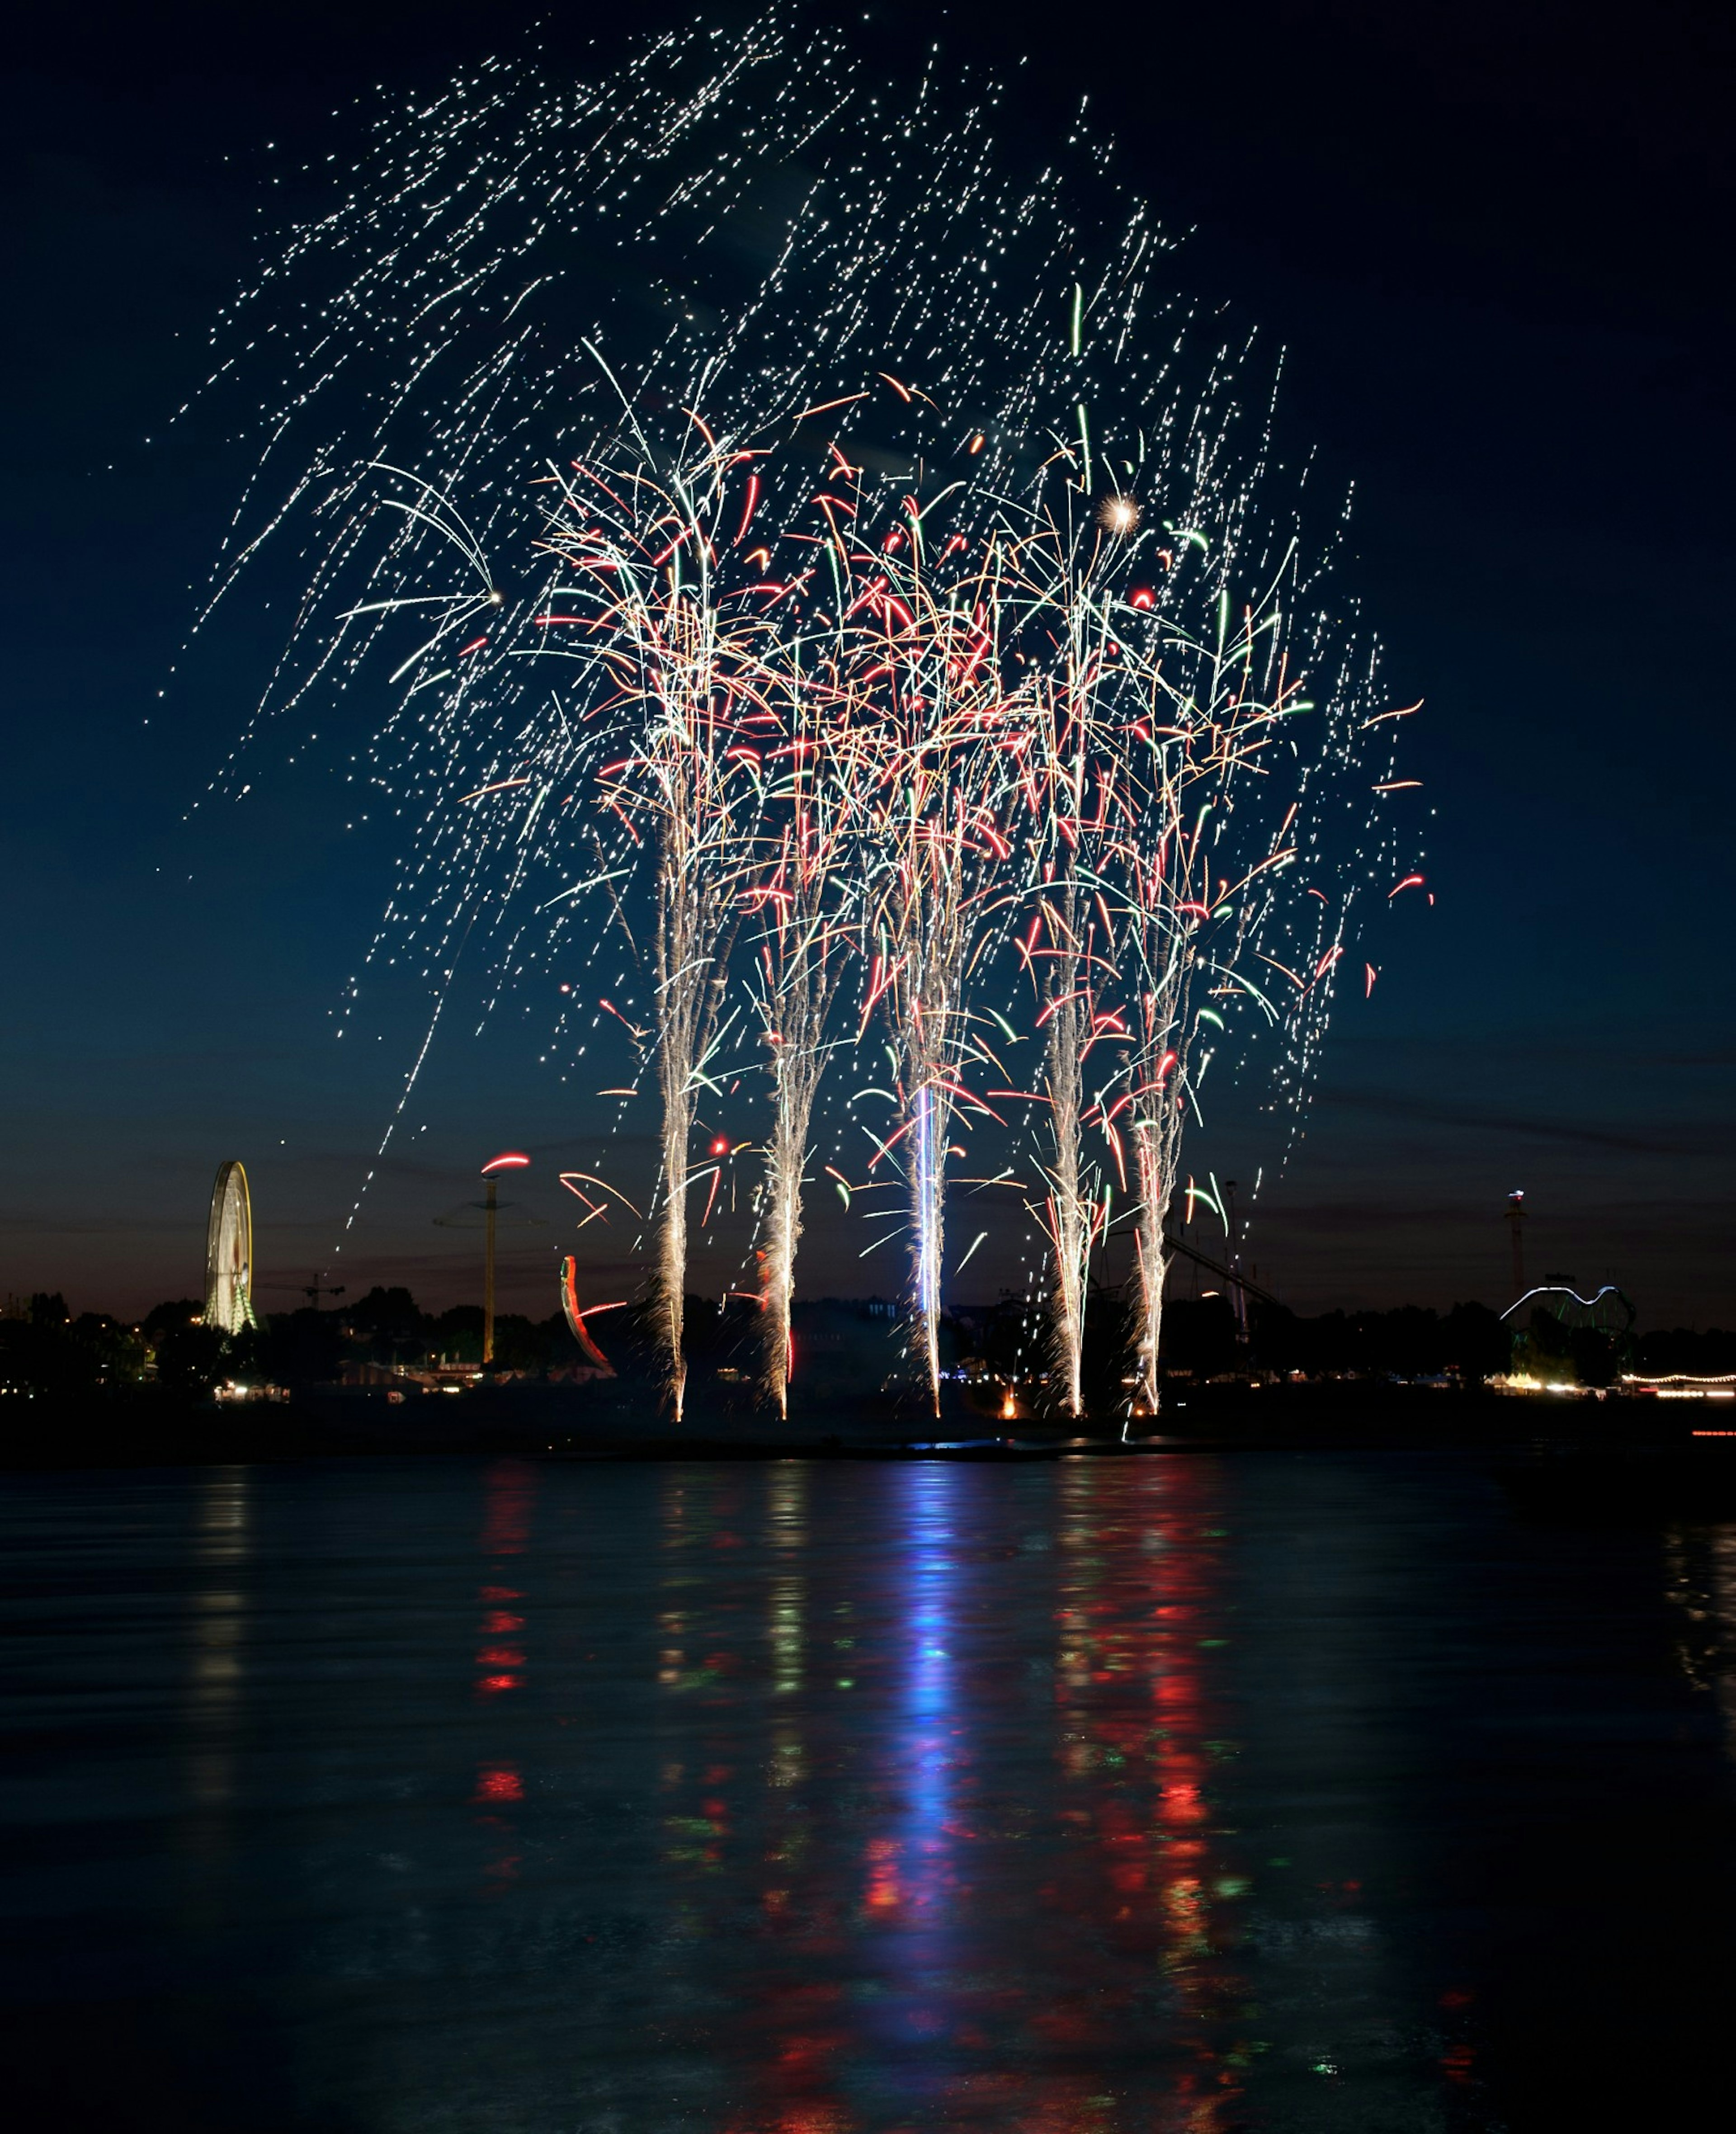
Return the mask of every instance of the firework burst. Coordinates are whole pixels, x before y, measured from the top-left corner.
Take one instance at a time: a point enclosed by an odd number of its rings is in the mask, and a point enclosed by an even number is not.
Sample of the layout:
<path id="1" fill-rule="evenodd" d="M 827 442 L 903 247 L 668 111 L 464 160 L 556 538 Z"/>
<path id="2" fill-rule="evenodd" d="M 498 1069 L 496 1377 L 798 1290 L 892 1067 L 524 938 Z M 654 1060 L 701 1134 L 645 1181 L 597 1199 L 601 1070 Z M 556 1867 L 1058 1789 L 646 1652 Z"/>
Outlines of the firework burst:
<path id="1" fill-rule="evenodd" d="M 1141 210 L 1087 234 L 1054 173 L 1031 190 L 996 174 L 992 91 L 885 108 L 835 39 L 793 43 L 770 17 L 740 32 L 662 37 L 605 83 L 562 88 L 525 69 L 490 65 L 431 103 L 388 115 L 350 190 L 290 239 L 224 327 L 212 397 L 255 383 L 264 443 L 199 628 L 263 554 L 299 541 L 306 560 L 297 628 L 228 775 L 259 732 L 384 688 L 359 774 L 406 834 L 375 956 L 424 973 L 432 1038 L 461 954 L 488 955 L 499 987 L 621 945 L 622 978 L 579 992 L 624 1031 L 657 1111 L 651 1283 L 671 1400 L 681 1412 L 694 1188 L 720 1172 L 692 1157 L 702 1115 L 761 1059 L 767 1113 L 758 1244 L 766 1394 L 788 1405 L 791 1303 L 827 1065 L 840 1051 L 890 1052 L 892 1117 L 864 1159 L 903 1199 L 916 1378 L 938 1407 L 949 1185 L 961 1136 L 989 1133 L 1041 1174 L 1027 1200 L 1047 1241 L 1054 1404 L 1083 1414 L 1085 1304 L 1095 1258 L 1131 1238 L 1140 1406 L 1156 1407 L 1168 1211 L 1208 1066 L 1266 1058 L 1282 1109 L 1297 1117 L 1361 900 L 1395 881 L 1391 719 L 1324 548 L 1301 538 L 1302 485 L 1276 465 L 1256 359 L 1197 326 L 1155 286 L 1165 246 Z M 553 1040 L 573 1070 L 594 1040 L 564 1020 Z M 1043 1067 L 1024 1089 L 1009 1048 L 1034 1039 Z"/>

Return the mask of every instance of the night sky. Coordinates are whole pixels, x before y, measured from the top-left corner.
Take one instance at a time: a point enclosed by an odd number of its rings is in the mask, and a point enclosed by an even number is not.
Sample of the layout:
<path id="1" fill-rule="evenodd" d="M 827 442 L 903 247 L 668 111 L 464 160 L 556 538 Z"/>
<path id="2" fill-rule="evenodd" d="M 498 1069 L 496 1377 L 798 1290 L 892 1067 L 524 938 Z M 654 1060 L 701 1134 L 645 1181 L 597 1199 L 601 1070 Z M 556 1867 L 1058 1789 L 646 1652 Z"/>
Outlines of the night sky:
<path id="1" fill-rule="evenodd" d="M 1250 1248 L 1264 1278 L 1298 1308 L 1507 1298 L 1506 1194 L 1527 1192 L 1531 1272 L 1622 1283 L 1647 1325 L 1734 1321 L 1731 964 L 1733 231 L 1736 20 L 1726 8 L 1656 6 L 1606 22 L 1570 4 L 1245 4 L 1204 8 L 872 10 L 859 29 L 864 60 L 903 80 L 933 36 L 1013 80 L 1008 128 L 1028 145 L 1063 133 L 1079 96 L 1180 248 L 1174 278 L 1288 347 L 1280 437 L 1356 493 L 1354 578 L 1382 638 L 1391 702 L 1424 700 L 1403 768 L 1425 780 L 1429 887 L 1375 920 L 1373 998 L 1342 997 L 1307 1132 L 1285 1167 L 1227 1125 L 1194 1141 L 1188 1162 L 1245 1178 L 1269 1165 Z M 552 1174 L 598 1154 L 601 1107 L 546 1060 L 553 1002 L 517 995 L 489 1021 L 448 1017 L 401 1141 L 336 1252 L 420 1034 L 419 1003 L 382 983 L 340 1044 L 332 1014 L 375 929 L 394 847 L 378 826 L 351 831 L 340 758 L 273 771 L 240 804 L 196 809 L 283 638 L 268 582 L 195 683 L 169 687 L 169 669 L 249 456 L 166 420 L 203 375 L 206 329 L 272 229 L 323 199 L 321 171 L 359 152 L 375 84 L 411 89 L 538 32 L 550 69 L 599 72 L 632 31 L 691 11 L 291 6 L 36 12 L 8 36 L 4 379 L 5 972 L 0 1290 L 62 1289 L 74 1307 L 131 1311 L 199 1287 L 209 1181 L 219 1159 L 241 1156 L 253 1176 L 261 1301 L 282 1309 L 316 1269 L 350 1286 L 404 1280 L 432 1306 L 475 1295 L 475 1236 L 436 1226 L 499 1147 L 533 1151 L 502 1304 L 546 1315 L 571 1224 Z M 899 1267 L 831 1223 L 813 1229 L 798 1278 L 806 1293 L 890 1287 Z M 986 1253 L 967 1286 L 987 1295 L 1016 1270 Z M 723 1287 L 734 1261 L 717 1255 L 693 1286 Z"/>

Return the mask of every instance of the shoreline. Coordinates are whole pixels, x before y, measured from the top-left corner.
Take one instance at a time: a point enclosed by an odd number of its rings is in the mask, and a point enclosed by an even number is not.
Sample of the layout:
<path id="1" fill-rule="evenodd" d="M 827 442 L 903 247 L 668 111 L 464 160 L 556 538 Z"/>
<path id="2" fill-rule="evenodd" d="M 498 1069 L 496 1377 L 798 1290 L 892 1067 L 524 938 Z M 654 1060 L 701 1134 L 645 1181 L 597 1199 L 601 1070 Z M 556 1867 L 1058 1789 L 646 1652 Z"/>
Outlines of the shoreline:
<path id="1" fill-rule="evenodd" d="M 882 1398 L 838 1402 L 778 1424 L 747 1404 L 698 1403 L 682 1424 L 656 1411 L 649 1389 L 507 1383 L 454 1398 L 393 1398 L 381 1388 L 326 1389 L 286 1402 L 195 1403 L 147 1388 L 62 1402 L 46 1395 L 0 1406 L 0 1468 L 17 1471 L 264 1462 L 351 1456 L 515 1456 L 586 1464 L 684 1460 L 969 1460 L 1025 1463 L 1068 1457 L 1160 1456 L 1213 1451 L 1470 1448 L 1506 1456 L 1685 1454 L 1736 1470 L 1736 1438 L 1697 1441 L 1681 1407 L 1638 1397 L 1573 1400 L 1363 1380 L 1304 1384 L 1191 1386 L 1124 1435 L 1120 1419 L 1079 1424 L 983 1417 L 959 1400 L 948 1402 L 939 1419 Z"/>

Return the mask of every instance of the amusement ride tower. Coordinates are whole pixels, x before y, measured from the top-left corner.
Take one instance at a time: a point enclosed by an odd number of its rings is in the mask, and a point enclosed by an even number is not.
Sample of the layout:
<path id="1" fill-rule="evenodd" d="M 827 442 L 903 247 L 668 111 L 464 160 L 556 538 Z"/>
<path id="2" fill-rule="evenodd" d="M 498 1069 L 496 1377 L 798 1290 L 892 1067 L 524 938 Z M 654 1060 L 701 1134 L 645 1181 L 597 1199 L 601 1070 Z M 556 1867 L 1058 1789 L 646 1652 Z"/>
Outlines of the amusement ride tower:
<path id="1" fill-rule="evenodd" d="M 250 1199 L 244 1167 L 238 1159 L 222 1162 L 216 1175 L 208 1223 L 204 1324 L 231 1335 L 258 1323 L 252 1299 L 253 1251 Z"/>

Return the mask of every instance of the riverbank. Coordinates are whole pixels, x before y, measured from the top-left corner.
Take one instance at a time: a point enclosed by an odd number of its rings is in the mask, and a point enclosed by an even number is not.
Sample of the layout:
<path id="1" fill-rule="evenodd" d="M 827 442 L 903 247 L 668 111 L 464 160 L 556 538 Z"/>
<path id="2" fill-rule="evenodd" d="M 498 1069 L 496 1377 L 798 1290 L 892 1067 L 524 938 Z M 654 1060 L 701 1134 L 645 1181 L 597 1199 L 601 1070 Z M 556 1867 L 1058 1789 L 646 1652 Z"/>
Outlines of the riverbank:
<path id="1" fill-rule="evenodd" d="M 1170 1393 L 1158 1419 L 1064 1425 L 1030 1417 L 986 1417 L 950 1387 L 940 1417 L 884 1397 L 832 1403 L 778 1420 L 750 1401 L 707 1401 L 677 1422 L 645 1388 L 510 1380 L 456 1393 L 402 1393 L 383 1388 L 323 1388 L 288 1401 L 189 1402 L 152 1388 L 123 1389 L 76 1401 L 13 1400 L 0 1411 L 0 1464 L 15 1469 L 162 1465 L 380 1455 L 501 1454 L 580 1461 L 780 1458 L 1025 1460 L 1225 1448 L 1478 1446 L 1518 1454 L 1714 1451 L 1693 1436 L 1700 1405 L 1613 1397 L 1599 1401 L 1365 1380 L 1311 1383 L 1192 1385 Z"/>

